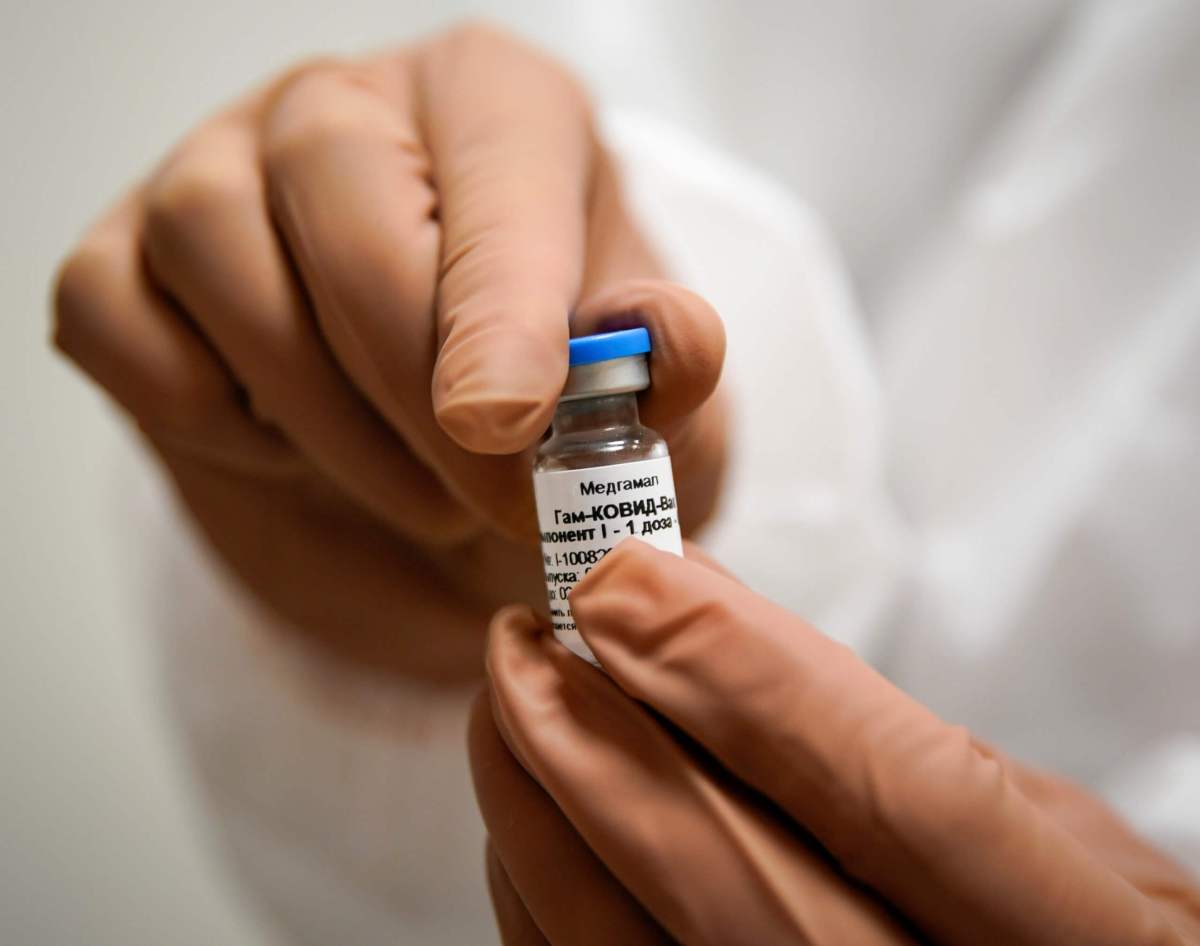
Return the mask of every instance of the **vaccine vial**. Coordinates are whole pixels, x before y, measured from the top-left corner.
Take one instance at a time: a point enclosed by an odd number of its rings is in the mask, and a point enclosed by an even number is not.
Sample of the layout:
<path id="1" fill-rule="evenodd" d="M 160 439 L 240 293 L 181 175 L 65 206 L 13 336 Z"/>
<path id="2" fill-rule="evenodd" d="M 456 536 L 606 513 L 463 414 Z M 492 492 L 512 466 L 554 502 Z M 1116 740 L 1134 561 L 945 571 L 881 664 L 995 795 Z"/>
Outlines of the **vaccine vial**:
<path id="1" fill-rule="evenodd" d="M 534 467 L 534 486 L 549 607 L 556 638 L 580 657 L 599 665 L 578 631 L 568 603 L 570 590 L 621 541 L 633 536 L 668 552 L 683 555 L 671 464 L 666 443 L 658 433 L 640 424 L 636 393 L 650 387 L 648 360 L 652 342 L 645 327 L 571 339 L 569 343 L 569 374 L 555 412 L 551 435 L 540 447 Z"/>

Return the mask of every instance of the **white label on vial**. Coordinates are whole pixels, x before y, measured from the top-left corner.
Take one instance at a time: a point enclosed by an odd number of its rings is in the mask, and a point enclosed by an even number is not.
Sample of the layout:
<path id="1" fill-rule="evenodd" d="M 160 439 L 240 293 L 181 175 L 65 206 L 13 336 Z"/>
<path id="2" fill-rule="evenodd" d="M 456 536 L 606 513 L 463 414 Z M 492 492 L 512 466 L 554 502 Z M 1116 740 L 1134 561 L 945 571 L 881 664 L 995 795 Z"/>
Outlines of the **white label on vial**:
<path id="1" fill-rule="evenodd" d="M 549 608 L 556 638 L 578 655 L 596 664 L 596 659 L 579 633 L 567 602 L 570 591 L 618 543 L 631 536 L 676 555 L 683 555 L 670 457 L 575 470 L 535 473 L 534 483 Z"/>

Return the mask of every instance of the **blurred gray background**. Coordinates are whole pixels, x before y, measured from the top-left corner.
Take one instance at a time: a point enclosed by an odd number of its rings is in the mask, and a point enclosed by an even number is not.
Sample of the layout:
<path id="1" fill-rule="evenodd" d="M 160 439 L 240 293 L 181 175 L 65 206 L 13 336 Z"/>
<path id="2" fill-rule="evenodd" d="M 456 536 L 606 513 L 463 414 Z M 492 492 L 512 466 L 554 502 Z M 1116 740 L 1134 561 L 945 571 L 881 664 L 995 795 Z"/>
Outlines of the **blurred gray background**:
<path id="1" fill-rule="evenodd" d="M 889 234 L 900 233 L 940 174 L 952 173 L 964 155 L 943 143 L 963 138 L 968 129 L 920 127 L 940 116 L 909 116 L 912 148 L 938 147 L 936 155 L 906 155 L 911 174 L 844 185 L 850 177 L 805 161 L 803 136 L 832 137 L 846 160 L 874 161 L 868 117 L 886 109 L 888 94 L 912 99 L 912 89 L 846 84 L 829 112 L 827 91 L 797 83 L 786 101 L 789 133 L 772 134 L 770 116 L 754 115 L 753 89 L 794 81 L 797 62 L 819 75 L 823 59 L 838 58 L 843 75 L 855 75 L 854 62 L 905 56 L 903 20 L 862 13 L 868 3 L 847 4 L 839 15 L 861 19 L 861 30 L 822 32 L 817 4 L 762 4 L 767 17 L 750 24 L 708 2 L 500 3 L 292 2 L 180 4 L 127 0 L 117 3 L 20 2 L 6 5 L 0 43 L 3 146 L 0 150 L 0 365 L 4 379 L 0 612 L 6 647 L 0 668 L 0 941 L 7 944 L 249 944 L 269 941 L 211 849 L 185 765 L 161 713 L 153 649 L 110 539 L 121 526 L 112 457 L 129 438 L 100 395 L 48 351 L 47 291 L 56 263 L 93 218 L 193 123 L 248 85 L 309 54 L 366 50 L 413 37 L 471 12 L 482 12 L 551 48 L 582 72 L 604 103 L 655 112 L 763 165 L 818 202 L 861 272 L 877 271 L 887 260 Z M 986 103 L 1024 61 L 975 62 L 970 34 L 1001 30 L 1034 35 L 1060 4 L 1024 2 L 943 5 L 946 27 L 965 36 L 949 54 L 972 66 L 956 95 Z M 715 53 L 730 30 L 792 28 L 803 19 L 793 59 L 729 61 Z M 916 59 L 899 70 L 918 85 L 948 67 Z"/>

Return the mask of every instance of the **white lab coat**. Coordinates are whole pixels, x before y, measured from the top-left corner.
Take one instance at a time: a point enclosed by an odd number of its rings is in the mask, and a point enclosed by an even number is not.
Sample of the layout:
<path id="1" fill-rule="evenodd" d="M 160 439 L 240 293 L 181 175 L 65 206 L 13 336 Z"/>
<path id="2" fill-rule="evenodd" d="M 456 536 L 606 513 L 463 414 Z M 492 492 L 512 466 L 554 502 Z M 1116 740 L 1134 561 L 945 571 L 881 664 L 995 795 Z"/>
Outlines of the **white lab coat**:
<path id="1" fill-rule="evenodd" d="M 605 5 L 611 17 L 642 21 L 627 42 L 651 50 L 692 124 L 729 143 L 738 139 L 788 187 L 649 115 L 608 113 L 605 124 L 639 218 L 676 275 L 715 303 L 729 328 L 728 377 L 737 413 L 731 489 L 706 544 L 747 583 L 843 639 L 930 707 L 1026 760 L 1078 778 L 1114 802 L 1150 839 L 1200 869 L 1200 237 L 1200 5 L 1166 1 L 1131 4 L 914 4 L 904 15 L 867 4 L 760 6 L 734 18 L 708 4 Z M 208 565 L 161 499 L 149 515 L 160 523 L 149 587 L 158 604 L 167 692 L 234 870 L 289 943 L 470 943 L 494 939 L 482 874 L 482 829 L 474 809 L 462 744 L 467 695 L 356 675 L 297 649 Z M 600 33 L 566 51 L 589 76 L 616 39 Z"/>

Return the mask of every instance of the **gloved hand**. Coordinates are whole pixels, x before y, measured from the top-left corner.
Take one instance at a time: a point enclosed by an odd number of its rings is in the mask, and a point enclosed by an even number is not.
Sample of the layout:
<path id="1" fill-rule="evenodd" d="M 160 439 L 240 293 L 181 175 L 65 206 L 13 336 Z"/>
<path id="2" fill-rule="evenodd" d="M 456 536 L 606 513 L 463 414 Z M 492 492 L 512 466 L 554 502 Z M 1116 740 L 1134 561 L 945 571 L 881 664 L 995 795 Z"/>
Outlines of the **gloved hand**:
<path id="1" fill-rule="evenodd" d="M 703 521 L 715 501 L 725 440 L 719 405 L 712 399 L 723 356 L 724 334 L 714 312 L 695 295 L 660 280 L 657 264 L 624 209 L 611 161 L 597 142 L 589 105 L 577 84 L 560 66 L 500 33 L 471 25 L 397 52 L 358 60 L 315 62 L 287 73 L 201 125 L 84 238 L 62 267 L 56 290 L 56 343 L 129 412 L 167 467 L 185 504 L 228 565 L 268 604 L 302 630 L 350 657 L 434 679 L 479 673 L 487 618 L 503 600 L 542 600 L 527 451 L 545 431 L 565 377 L 569 315 L 574 335 L 644 323 L 653 335 L 652 388 L 642 416 L 671 440 L 685 527 Z"/>
<path id="2" fill-rule="evenodd" d="M 711 567 L 626 540 L 577 587 L 570 601 L 581 631 L 611 677 L 563 650 L 527 608 L 505 608 L 492 622 L 488 655 L 489 687 L 474 709 L 469 740 L 477 795 L 490 836 L 489 876 L 505 944 L 797 944 L 877 946 L 915 943 L 1098 946 L 1200 943 L 1200 888 L 1184 871 L 1136 837 L 1102 803 L 1066 781 L 1023 767 L 940 719 L 871 670 L 846 649 Z"/>

